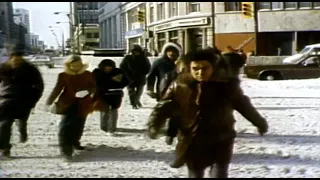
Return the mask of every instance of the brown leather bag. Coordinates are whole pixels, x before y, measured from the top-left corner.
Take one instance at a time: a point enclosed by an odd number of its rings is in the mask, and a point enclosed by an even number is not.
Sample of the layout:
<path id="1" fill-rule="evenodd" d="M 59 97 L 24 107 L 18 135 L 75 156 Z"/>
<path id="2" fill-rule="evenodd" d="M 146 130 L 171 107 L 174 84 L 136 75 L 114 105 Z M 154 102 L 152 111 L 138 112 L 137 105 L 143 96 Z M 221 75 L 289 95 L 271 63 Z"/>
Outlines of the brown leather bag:
<path id="1" fill-rule="evenodd" d="M 61 115 L 67 114 L 66 113 L 70 107 L 70 104 L 62 102 L 63 101 L 59 101 L 55 102 L 51 109 L 51 113 Z"/>

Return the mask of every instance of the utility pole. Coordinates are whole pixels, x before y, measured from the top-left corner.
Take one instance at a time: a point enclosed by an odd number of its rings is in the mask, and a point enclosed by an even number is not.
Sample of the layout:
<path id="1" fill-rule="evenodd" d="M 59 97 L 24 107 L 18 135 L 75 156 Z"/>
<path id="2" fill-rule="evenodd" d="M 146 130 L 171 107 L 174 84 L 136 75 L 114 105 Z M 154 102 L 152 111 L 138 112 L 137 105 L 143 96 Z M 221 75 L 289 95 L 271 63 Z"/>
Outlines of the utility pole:
<path id="1" fill-rule="evenodd" d="M 211 6 L 212 12 L 211 19 L 212 23 L 211 21 L 212 25 L 212 48 L 213 48 L 217 47 L 215 45 L 215 3 L 213 2 L 211 2 Z"/>
<path id="2" fill-rule="evenodd" d="M 253 2 L 254 6 L 253 11 L 254 29 L 255 43 L 255 55 L 258 55 L 259 52 L 258 51 L 259 49 L 258 44 L 259 40 L 258 42 L 259 36 L 259 30 L 258 26 L 259 28 L 258 21 L 258 4 L 257 2 Z"/>
<path id="3" fill-rule="evenodd" d="M 149 35 L 147 24 L 146 10 L 146 6 L 145 8 L 145 12 L 144 23 L 145 37 L 145 46 L 144 44 L 145 48 L 146 50 L 147 48 L 147 47 Z"/>

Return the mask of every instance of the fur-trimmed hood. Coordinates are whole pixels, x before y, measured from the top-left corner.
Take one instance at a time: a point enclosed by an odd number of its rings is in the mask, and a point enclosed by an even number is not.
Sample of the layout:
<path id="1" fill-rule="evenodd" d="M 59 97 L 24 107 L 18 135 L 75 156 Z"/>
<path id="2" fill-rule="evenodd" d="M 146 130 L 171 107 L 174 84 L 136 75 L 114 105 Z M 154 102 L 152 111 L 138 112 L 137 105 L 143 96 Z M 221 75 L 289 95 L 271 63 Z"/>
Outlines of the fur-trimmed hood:
<path id="1" fill-rule="evenodd" d="M 169 42 L 165 44 L 164 45 L 162 48 L 161 52 L 161 56 L 165 56 L 166 55 L 166 51 L 169 47 L 173 47 L 178 50 L 179 54 L 179 58 L 183 55 L 183 51 L 182 47 L 181 47 L 178 45 L 174 43 L 170 42 Z"/>
<path id="2" fill-rule="evenodd" d="M 71 70 L 70 68 L 70 64 L 72 61 L 73 60 L 72 57 L 69 57 L 69 59 L 68 57 L 64 63 L 64 71 L 66 74 L 75 75 L 84 73 L 87 69 L 88 69 L 89 65 L 85 63 L 83 63 L 82 69 L 78 72 L 77 73 Z"/>

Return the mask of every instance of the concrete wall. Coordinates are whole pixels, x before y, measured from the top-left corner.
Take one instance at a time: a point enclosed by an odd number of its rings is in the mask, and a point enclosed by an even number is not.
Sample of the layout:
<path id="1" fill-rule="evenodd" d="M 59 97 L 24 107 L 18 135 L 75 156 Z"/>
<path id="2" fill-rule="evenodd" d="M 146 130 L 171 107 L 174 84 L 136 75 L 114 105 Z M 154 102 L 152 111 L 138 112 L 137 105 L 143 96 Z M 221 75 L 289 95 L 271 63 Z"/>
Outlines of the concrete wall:
<path id="1" fill-rule="evenodd" d="M 320 9 L 301 9 L 299 10 L 261 10 L 258 12 L 259 32 L 264 32 L 287 31 L 303 31 L 320 30 L 320 23 L 316 23 L 320 21 Z M 216 20 L 215 18 L 216 33 L 233 33 L 254 32 L 254 23 L 253 18 L 250 19 L 242 17 L 241 12 L 225 12 L 224 2 L 216 2 L 215 4 Z"/>
<path id="2" fill-rule="evenodd" d="M 100 36 L 100 47 L 103 48 L 124 48 L 123 43 L 122 45 L 123 40 L 122 31 L 122 22 L 120 18 L 121 14 L 121 10 L 120 5 L 121 7 L 121 2 L 109 2 L 98 8 L 100 13 L 101 11 L 101 14 L 99 14 Z M 111 26 L 112 27 L 108 27 L 107 22 L 109 18 L 115 18 L 115 25 L 112 21 Z M 115 32 L 113 26 L 116 26 L 116 30 Z"/>

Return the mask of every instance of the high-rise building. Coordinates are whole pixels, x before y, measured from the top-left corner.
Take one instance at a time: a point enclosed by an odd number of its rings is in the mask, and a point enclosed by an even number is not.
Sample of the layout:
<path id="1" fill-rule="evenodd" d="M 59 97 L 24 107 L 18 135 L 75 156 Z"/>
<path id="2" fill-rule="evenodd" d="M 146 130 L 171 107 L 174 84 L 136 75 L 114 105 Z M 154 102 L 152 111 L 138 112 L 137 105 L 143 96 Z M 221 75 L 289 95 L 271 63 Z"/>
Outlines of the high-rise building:
<path id="1" fill-rule="evenodd" d="M 99 24 L 98 17 L 98 2 L 73 2 L 72 5 L 72 13 L 76 15 L 79 19 L 80 24 Z M 78 22 L 74 21 L 77 26 Z"/>
<path id="2" fill-rule="evenodd" d="M 31 46 L 37 48 L 38 47 L 39 35 L 38 35 L 31 33 L 30 37 L 31 41 Z"/>
<path id="3" fill-rule="evenodd" d="M 20 8 L 18 9 L 14 9 L 14 22 L 19 25 L 21 24 L 23 26 L 27 29 L 28 33 L 26 35 L 26 43 L 27 45 L 31 45 L 30 34 L 30 18 L 29 11 L 25 9 Z"/>

